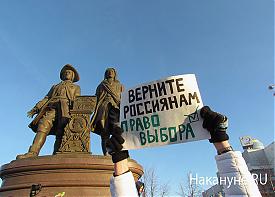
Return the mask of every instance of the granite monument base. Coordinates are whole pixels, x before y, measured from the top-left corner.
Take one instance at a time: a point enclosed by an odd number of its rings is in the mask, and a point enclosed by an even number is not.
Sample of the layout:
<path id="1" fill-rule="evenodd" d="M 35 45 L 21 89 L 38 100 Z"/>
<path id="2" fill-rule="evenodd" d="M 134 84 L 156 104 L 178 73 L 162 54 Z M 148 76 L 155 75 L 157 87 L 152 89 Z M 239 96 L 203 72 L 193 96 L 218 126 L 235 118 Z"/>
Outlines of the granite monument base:
<path id="1" fill-rule="evenodd" d="M 35 158 L 31 158 L 11 161 L 9 164 L 6 164 L 1 167 L 0 176 L 3 181 L 0 190 L 0 197 L 29 197 L 32 191 L 33 196 L 40 197 L 53 197 L 60 193 L 61 194 L 65 192 L 64 197 L 97 197 L 110 196 L 109 185 L 110 187 L 110 178 L 113 172 L 113 164 L 110 157 L 106 156 L 93 155 L 85 153 L 81 154 L 60 154 L 48 156 L 40 156 Z M 143 172 L 142 166 L 132 159 L 129 159 L 129 163 L 130 169 L 133 173 L 136 180 L 142 176 Z"/>

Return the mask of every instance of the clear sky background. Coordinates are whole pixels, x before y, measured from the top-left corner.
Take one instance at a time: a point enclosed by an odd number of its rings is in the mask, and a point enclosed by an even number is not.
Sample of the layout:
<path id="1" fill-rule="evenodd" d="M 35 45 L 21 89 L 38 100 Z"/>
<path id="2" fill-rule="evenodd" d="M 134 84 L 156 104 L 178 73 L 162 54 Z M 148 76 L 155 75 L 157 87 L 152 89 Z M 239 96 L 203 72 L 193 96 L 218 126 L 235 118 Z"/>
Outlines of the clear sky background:
<path id="1" fill-rule="evenodd" d="M 231 143 L 235 149 L 241 150 L 239 136 L 249 135 L 257 138 L 267 145 L 274 141 L 274 98 L 267 88 L 269 84 L 274 83 L 274 12 L 274 0 L 155 0 L 149 1 L 119 0 L 115 1 L 87 0 L 50 0 L 46 1 L 26 0 L 1 0 L 0 5 L 0 66 L 1 70 L 0 125 L 1 138 L 0 163 L 2 165 L 15 159 L 16 155 L 27 151 L 35 135 L 27 126 L 31 120 L 25 115 L 48 91 L 52 85 L 58 83 L 60 69 L 67 63 L 73 64 L 79 72 L 82 95 L 94 95 L 97 86 L 103 78 L 105 69 L 111 66 L 117 69 L 120 81 L 128 88 L 150 81 L 173 75 L 192 73 L 196 74 L 203 101 L 214 109 L 227 115 L 230 121 L 229 134 Z M 215 176 L 216 168 L 214 157 L 216 152 L 208 140 L 141 150 L 130 151 L 131 157 L 136 160 L 145 167 L 155 167 L 162 182 L 169 181 L 174 193 L 180 181 L 184 181 L 188 171 L 192 171 L 200 176 Z M 95 154 L 101 154 L 100 137 L 91 134 L 91 151 Z M 41 152 L 41 155 L 51 154 L 53 150 L 54 137 L 50 136 Z"/>

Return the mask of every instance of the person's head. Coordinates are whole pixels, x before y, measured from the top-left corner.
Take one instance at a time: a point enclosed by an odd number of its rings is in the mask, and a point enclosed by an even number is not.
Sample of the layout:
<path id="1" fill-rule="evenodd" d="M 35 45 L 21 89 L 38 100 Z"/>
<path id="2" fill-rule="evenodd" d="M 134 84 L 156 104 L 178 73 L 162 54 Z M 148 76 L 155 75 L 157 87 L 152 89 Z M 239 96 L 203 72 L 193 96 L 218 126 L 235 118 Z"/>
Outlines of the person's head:
<path id="1" fill-rule="evenodd" d="M 116 70 L 113 68 L 107 68 L 104 75 L 104 79 L 113 78 L 115 80 L 116 80 L 117 74 L 116 75 Z"/>
<path id="2" fill-rule="evenodd" d="M 62 69 L 60 73 L 60 76 L 61 80 L 66 81 L 64 80 L 69 80 L 75 82 L 77 82 L 79 80 L 79 76 L 76 70 L 72 65 L 68 64 L 66 64 Z"/>

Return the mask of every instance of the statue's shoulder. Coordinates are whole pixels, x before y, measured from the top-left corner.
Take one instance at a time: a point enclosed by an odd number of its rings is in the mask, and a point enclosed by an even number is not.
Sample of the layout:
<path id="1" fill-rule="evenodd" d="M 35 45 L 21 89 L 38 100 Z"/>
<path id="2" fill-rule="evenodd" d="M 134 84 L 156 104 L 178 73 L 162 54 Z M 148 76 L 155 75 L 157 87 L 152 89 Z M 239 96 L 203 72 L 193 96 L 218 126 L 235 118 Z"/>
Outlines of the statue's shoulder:
<path id="1" fill-rule="evenodd" d="M 118 84 L 122 85 L 120 81 L 119 80 L 115 80 L 115 83 Z"/>
<path id="2" fill-rule="evenodd" d="M 80 88 L 81 87 L 77 84 L 73 83 L 72 82 L 73 86 Z"/>
<path id="3" fill-rule="evenodd" d="M 60 84 L 58 83 L 59 84 L 54 84 L 51 86 L 51 90 L 52 90 L 58 86 Z"/>
<path id="4" fill-rule="evenodd" d="M 54 88 L 58 86 L 62 83 L 62 81 L 58 83 L 52 85 L 52 88 Z"/>
<path id="5" fill-rule="evenodd" d="M 66 85 L 72 88 L 79 88 L 81 87 L 77 84 L 73 83 L 68 83 L 70 84 Z"/>
<path id="6" fill-rule="evenodd" d="M 81 90 L 79 89 L 81 89 L 79 85 L 77 84 L 73 84 L 75 85 L 75 89 Z"/>
<path id="7" fill-rule="evenodd" d="M 104 89 L 105 86 L 109 84 L 106 82 L 108 81 L 104 80 L 102 81 L 101 81 L 97 87 L 97 89 Z"/>
<path id="8" fill-rule="evenodd" d="M 115 83 L 118 88 L 119 88 L 123 87 L 123 83 L 122 85 L 119 80 L 116 80 Z"/>

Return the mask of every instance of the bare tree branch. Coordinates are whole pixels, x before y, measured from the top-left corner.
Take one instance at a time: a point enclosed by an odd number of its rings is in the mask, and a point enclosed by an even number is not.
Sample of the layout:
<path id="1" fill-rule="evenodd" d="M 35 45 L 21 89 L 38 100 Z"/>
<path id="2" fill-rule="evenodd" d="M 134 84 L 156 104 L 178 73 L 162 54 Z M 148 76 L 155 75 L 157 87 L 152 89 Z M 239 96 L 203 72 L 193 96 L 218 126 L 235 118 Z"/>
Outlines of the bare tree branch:
<path id="1" fill-rule="evenodd" d="M 170 187 L 169 188 L 169 183 L 164 183 L 166 184 L 162 184 L 160 188 L 159 195 L 160 197 L 164 197 L 169 195 Z"/>
<path id="2" fill-rule="evenodd" d="M 145 172 L 143 176 L 144 188 L 145 186 L 144 192 L 144 196 L 147 197 L 156 197 L 161 196 L 159 197 L 164 197 L 169 195 L 170 188 L 168 183 L 162 184 L 161 184 L 154 168 L 147 168 L 149 169 L 145 169 Z"/>
<path id="3" fill-rule="evenodd" d="M 195 180 L 191 180 L 191 175 L 193 174 L 189 171 L 187 174 L 187 180 L 185 184 L 181 183 L 179 183 L 179 192 L 177 192 L 177 194 L 183 197 L 201 197 L 202 195 L 202 187 L 198 184 L 197 184 Z"/>

